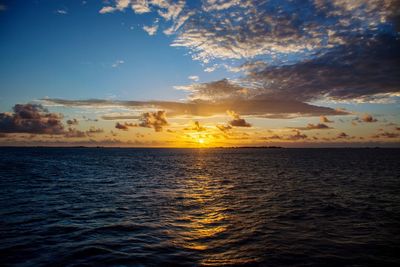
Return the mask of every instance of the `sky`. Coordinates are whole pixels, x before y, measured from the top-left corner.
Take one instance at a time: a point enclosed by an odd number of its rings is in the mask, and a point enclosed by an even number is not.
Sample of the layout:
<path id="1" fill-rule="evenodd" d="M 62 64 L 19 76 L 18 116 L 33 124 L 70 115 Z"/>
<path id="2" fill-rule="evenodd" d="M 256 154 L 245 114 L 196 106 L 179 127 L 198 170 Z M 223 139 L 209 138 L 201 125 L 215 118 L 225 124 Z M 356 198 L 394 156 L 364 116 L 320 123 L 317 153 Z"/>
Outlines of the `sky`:
<path id="1" fill-rule="evenodd" d="M 323 147 L 362 147 L 367 146 L 398 147 L 400 142 L 400 3 L 396 0 L 300 0 L 296 1 L 268 0 L 170 0 L 78 0 L 74 1 L 44 0 L 0 0 L 0 146 L 105 146 L 128 147 L 225 147 L 248 146 Z"/>

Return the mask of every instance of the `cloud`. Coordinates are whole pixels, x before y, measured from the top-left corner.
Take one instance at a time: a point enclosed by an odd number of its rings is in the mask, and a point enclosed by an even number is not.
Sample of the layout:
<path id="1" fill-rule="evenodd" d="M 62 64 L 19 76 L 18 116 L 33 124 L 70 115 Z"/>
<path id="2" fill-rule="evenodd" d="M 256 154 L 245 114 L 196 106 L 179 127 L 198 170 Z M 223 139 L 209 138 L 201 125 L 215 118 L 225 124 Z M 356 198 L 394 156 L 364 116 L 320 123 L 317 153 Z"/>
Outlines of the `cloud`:
<path id="1" fill-rule="evenodd" d="M 320 122 L 323 123 L 334 123 L 334 121 L 330 120 L 325 116 L 320 116 Z"/>
<path id="2" fill-rule="evenodd" d="M 82 131 L 78 130 L 74 128 L 68 128 L 68 130 L 64 133 L 64 137 L 69 138 L 81 138 L 86 137 L 86 133 Z"/>
<path id="3" fill-rule="evenodd" d="M 139 111 L 145 108 L 154 109 L 159 109 L 167 111 L 170 117 L 183 116 L 209 116 L 226 114 L 226 110 L 234 110 L 238 113 L 244 116 L 255 116 L 267 118 L 290 118 L 302 116 L 337 115 L 347 115 L 347 112 L 326 107 L 322 107 L 296 101 L 277 99 L 265 99 L 256 97 L 249 99 L 223 99 L 215 101 L 196 100 L 192 100 L 185 102 L 163 101 L 117 101 L 96 99 L 86 100 L 43 99 L 43 104 L 85 107 L 123 107 Z"/>
<path id="4" fill-rule="evenodd" d="M 107 13 L 111 13 L 118 10 L 121 11 L 128 7 L 131 1 L 132 0 L 117 0 L 115 1 L 116 5 L 114 7 L 110 6 L 106 6 L 101 8 L 99 12 L 99 13 L 103 14 Z"/>
<path id="5" fill-rule="evenodd" d="M 152 25 L 154 26 L 143 26 L 143 30 L 147 32 L 150 36 L 155 35 L 158 29 L 158 25 L 156 24 Z"/>
<path id="6" fill-rule="evenodd" d="M 68 125 L 78 125 L 79 123 L 79 121 L 75 118 L 71 119 L 70 119 L 66 121 Z"/>
<path id="7" fill-rule="evenodd" d="M 163 127 L 168 125 L 167 119 L 166 117 L 166 113 L 167 112 L 159 110 L 161 111 L 152 112 L 148 112 L 142 113 L 140 117 L 139 118 L 139 122 L 137 123 L 126 123 L 128 122 L 123 123 L 117 122 L 115 126 L 115 128 L 126 131 L 131 127 L 137 127 L 152 128 L 157 132 L 161 132 L 163 129 Z"/>
<path id="8" fill-rule="evenodd" d="M 232 126 L 228 125 L 216 125 L 217 128 L 221 131 L 225 133 L 232 129 Z"/>
<path id="9" fill-rule="evenodd" d="M 337 139 L 346 139 L 350 138 L 350 136 L 344 132 L 342 132 L 337 135 Z"/>
<path id="10" fill-rule="evenodd" d="M 135 13 L 138 14 L 142 14 L 146 13 L 151 12 L 151 10 L 149 6 L 148 1 L 144 0 L 137 0 L 139 1 L 134 1 L 131 6 Z"/>
<path id="11" fill-rule="evenodd" d="M 117 122 L 115 126 L 116 129 L 124 130 L 125 131 L 129 130 L 129 127 L 137 127 L 137 124 L 132 123 L 128 123 L 126 122 L 122 124 L 123 123 Z"/>
<path id="12" fill-rule="evenodd" d="M 37 104 L 16 104 L 13 108 L 13 113 L 0 113 L 0 132 L 5 133 L 21 133 L 44 134 L 62 134 L 64 131 L 64 127 L 62 123 L 62 115 L 55 113 L 51 113 L 41 105 Z"/>
<path id="13" fill-rule="evenodd" d="M 377 122 L 377 119 L 373 118 L 371 115 L 367 114 L 366 115 L 362 117 L 362 121 L 365 122 L 369 123 L 376 122 Z"/>
<path id="14" fill-rule="evenodd" d="M 321 123 L 315 124 L 310 123 L 305 127 L 300 127 L 296 129 L 301 130 L 318 130 L 333 129 L 325 124 Z"/>
<path id="15" fill-rule="evenodd" d="M 111 114 L 106 114 L 101 116 L 101 119 L 106 120 L 123 120 L 138 119 L 141 117 L 137 115 L 136 115 L 120 113 L 109 113 Z"/>
<path id="16" fill-rule="evenodd" d="M 3 4 L 0 4 L 0 13 L 2 11 L 6 11 L 7 10 L 7 6 Z"/>
<path id="17" fill-rule="evenodd" d="M 177 32 L 177 36 L 172 45 L 186 47 L 192 51 L 193 58 L 206 62 L 215 59 L 249 59 L 264 55 L 277 56 L 285 54 L 309 54 L 341 45 L 346 42 L 349 35 L 360 36 L 368 32 L 376 31 L 377 25 L 382 24 L 392 16 L 394 8 L 390 1 L 385 1 L 377 5 L 377 1 L 363 1 L 361 5 L 343 4 L 344 1 L 301 1 L 286 2 L 270 1 L 205 1 L 201 10 L 196 10 L 196 14 L 189 19 L 181 30 Z"/>
<path id="18" fill-rule="evenodd" d="M 387 132 L 382 132 L 384 133 L 379 133 L 375 135 L 372 136 L 372 138 L 399 138 L 400 136 L 400 134 L 399 133 Z"/>
<path id="19" fill-rule="evenodd" d="M 187 78 L 195 82 L 199 81 L 199 76 L 193 75 L 191 76 L 190 76 Z"/>
<path id="20" fill-rule="evenodd" d="M 213 82 L 205 83 L 195 83 L 191 85 L 185 86 L 176 86 L 175 89 L 190 91 L 189 99 L 214 100 L 212 101 L 223 99 L 237 99 L 242 98 L 248 96 L 249 90 L 226 79 L 221 80 Z"/>
<path id="21" fill-rule="evenodd" d="M 101 14 L 111 13 L 115 11 L 116 9 L 114 7 L 108 6 L 104 6 L 106 7 L 102 7 L 99 12 Z"/>
<path id="22" fill-rule="evenodd" d="M 59 9 L 55 11 L 57 14 L 64 15 L 68 14 L 68 11 L 64 9 Z"/>
<path id="23" fill-rule="evenodd" d="M 142 114 L 140 119 L 140 123 L 137 125 L 140 127 L 154 128 L 155 131 L 158 132 L 162 131 L 163 127 L 168 125 L 168 123 L 166 117 L 166 112 L 161 110 L 160 111 L 152 112 L 147 112 Z"/>
<path id="24" fill-rule="evenodd" d="M 279 140 L 284 139 L 284 138 L 276 134 L 274 134 L 274 135 L 262 138 L 262 139 L 269 140 Z"/>
<path id="25" fill-rule="evenodd" d="M 397 63 L 400 59 L 400 42 L 395 37 L 387 35 L 380 35 L 369 41 L 357 41 L 348 45 L 342 46 L 314 59 L 299 62 L 295 64 L 282 66 L 267 66 L 264 70 L 250 74 L 246 79 L 248 83 L 256 85 L 254 87 L 268 95 L 278 98 L 288 98 L 300 101 L 308 101 L 327 98 L 338 101 L 348 100 L 362 102 L 372 101 L 376 97 L 381 98 L 394 96 L 399 92 L 400 76 L 400 67 Z"/>
<path id="26" fill-rule="evenodd" d="M 264 95 L 268 98 L 288 99 L 293 101 L 308 102 L 318 99 L 327 99 L 337 101 L 386 102 L 393 98 L 399 97 L 400 69 L 400 46 L 396 28 L 399 28 L 398 1 L 386 0 L 345 1 L 341 0 L 276 1 L 226 0 L 208 0 L 196 5 L 185 5 L 184 1 L 168 1 L 156 0 L 126 1 L 118 0 L 114 6 L 105 7 L 107 11 L 124 10 L 130 7 L 137 13 L 150 12 L 152 7 L 168 26 L 164 33 L 173 36 L 172 46 L 186 47 L 194 59 L 205 63 L 205 71 L 212 71 L 221 65 L 234 72 L 244 72 L 248 77 L 241 78 L 241 83 L 247 83 L 246 88 L 256 89 L 258 95 Z M 158 29 L 158 24 L 143 27 L 152 36 Z M 193 85 L 193 88 L 201 92 L 204 85 Z M 203 99 L 208 92 L 204 92 Z"/>
<path id="27" fill-rule="evenodd" d="M 120 65 L 125 63 L 124 60 L 119 60 L 115 61 L 112 65 L 113 68 L 119 67 Z"/>
<path id="28" fill-rule="evenodd" d="M 192 124 L 192 126 L 188 128 L 183 129 L 186 130 L 190 130 L 199 132 L 206 131 L 206 128 L 200 125 L 199 121 L 194 121 Z"/>
<path id="29" fill-rule="evenodd" d="M 95 134 L 103 133 L 104 131 L 104 130 L 100 128 L 96 128 L 92 126 L 93 127 L 88 128 L 90 129 L 86 131 L 86 134 L 90 136 L 90 135 Z"/>
<path id="30" fill-rule="evenodd" d="M 231 110 L 227 110 L 227 114 L 233 118 L 233 120 L 229 121 L 229 125 L 237 127 L 251 127 L 251 124 L 245 121 L 245 119 L 240 118 L 239 114 Z"/>
<path id="31" fill-rule="evenodd" d="M 289 135 L 289 136 L 285 138 L 285 140 L 289 140 L 293 141 L 302 140 L 307 138 L 307 135 L 303 134 L 299 131 L 295 130 L 295 134 L 293 135 Z"/>

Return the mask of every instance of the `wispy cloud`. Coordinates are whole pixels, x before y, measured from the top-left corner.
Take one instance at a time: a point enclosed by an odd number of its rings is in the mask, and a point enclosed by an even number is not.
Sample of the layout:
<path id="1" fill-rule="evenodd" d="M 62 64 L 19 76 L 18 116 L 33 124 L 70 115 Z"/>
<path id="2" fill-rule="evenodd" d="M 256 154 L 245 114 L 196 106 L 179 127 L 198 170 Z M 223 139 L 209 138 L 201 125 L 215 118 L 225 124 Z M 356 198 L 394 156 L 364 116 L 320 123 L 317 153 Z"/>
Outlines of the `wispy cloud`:
<path id="1" fill-rule="evenodd" d="M 63 15 L 67 15 L 68 13 L 69 12 L 65 9 L 57 9 L 55 12 L 58 14 Z"/>
<path id="2" fill-rule="evenodd" d="M 143 30 L 149 34 L 150 36 L 155 35 L 158 29 L 158 26 L 159 25 L 155 24 L 151 26 L 143 26 Z"/>
<path id="3" fill-rule="evenodd" d="M 200 81 L 199 80 L 199 76 L 195 75 L 192 75 L 187 78 L 193 81 L 196 82 Z"/>
<path id="4" fill-rule="evenodd" d="M 111 66 L 114 68 L 116 68 L 125 63 L 125 61 L 123 60 L 116 60 Z"/>

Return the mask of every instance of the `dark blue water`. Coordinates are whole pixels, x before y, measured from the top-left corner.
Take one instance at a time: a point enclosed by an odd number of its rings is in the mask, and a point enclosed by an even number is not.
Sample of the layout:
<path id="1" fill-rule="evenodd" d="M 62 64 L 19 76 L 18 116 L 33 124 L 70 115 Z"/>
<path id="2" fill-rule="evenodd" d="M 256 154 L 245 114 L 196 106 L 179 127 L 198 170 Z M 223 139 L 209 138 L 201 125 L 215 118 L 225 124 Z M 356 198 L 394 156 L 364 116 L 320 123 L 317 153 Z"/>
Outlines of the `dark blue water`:
<path id="1" fill-rule="evenodd" d="M 0 148 L 0 258 L 2 266 L 259 266 L 400 266 L 400 150 L 391 149 L 168 149 Z"/>

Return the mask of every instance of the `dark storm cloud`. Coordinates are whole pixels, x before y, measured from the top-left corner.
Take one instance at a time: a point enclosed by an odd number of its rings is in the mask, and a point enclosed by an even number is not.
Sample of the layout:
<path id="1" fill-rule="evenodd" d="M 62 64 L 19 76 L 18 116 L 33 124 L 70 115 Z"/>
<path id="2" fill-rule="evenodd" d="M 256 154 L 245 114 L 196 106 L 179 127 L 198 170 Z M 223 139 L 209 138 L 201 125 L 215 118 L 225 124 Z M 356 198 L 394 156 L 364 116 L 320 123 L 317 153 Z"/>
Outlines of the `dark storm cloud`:
<path id="1" fill-rule="evenodd" d="M 13 108 L 13 113 L 0 113 L 0 132 L 5 133 L 21 133 L 44 134 L 64 134 L 64 127 L 62 123 L 62 116 L 59 114 L 51 113 L 41 105 L 35 104 L 16 104 Z"/>

